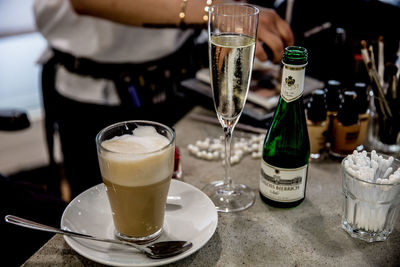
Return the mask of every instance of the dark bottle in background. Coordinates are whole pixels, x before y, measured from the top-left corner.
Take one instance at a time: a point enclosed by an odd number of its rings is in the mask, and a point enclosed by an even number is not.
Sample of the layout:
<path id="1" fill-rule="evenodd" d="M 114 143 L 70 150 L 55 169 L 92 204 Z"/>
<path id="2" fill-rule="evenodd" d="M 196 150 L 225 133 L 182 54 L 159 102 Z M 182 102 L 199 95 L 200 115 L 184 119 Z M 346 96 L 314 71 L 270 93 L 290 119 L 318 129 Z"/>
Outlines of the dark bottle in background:
<path id="1" fill-rule="evenodd" d="M 342 99 L 342 83 L 336 80 L 328 80 L 325 90 L 326 96 L 326 104 L 327 110 L 328 126 L 327 145 L 329 148 L 332 142 L 332 133 L 333 123 L 337 115 Z"/>
<path id="2" fill-rule="evenodd" d="M 310 144 L 310 159 L 319 159 L 322 155 L 326 149 L 326 139 L 328 132 L 329 121 L 327 118 L 327 113 L 325 95 L 325 91 L 320 89 L 312 91 L 312 97 L 310 101 L 307 105 L 307 125 Z"/>
<path id="3" fill-rule="evenodd" d="M 331 78 L 340 81 L 342 84 L 348 81 L 349 77 L 349 68 L 350 64 L 348 64 L 352 59 L 348 52 L 347 53 L 348 49 L 346 45 L 346 32 L 344 28 L 338 27 L 335 30 L 335 46 L 334 44 L 332 63 L 329 74 Z M 347 64 L 344 63 L 347 62 Z"/>
<path id="4" fill-rule="evenodd" d="M 358 114 L 358 118 L 360 123 L 360 130 L 357 142 L 357 150 L 361 151 L 365 148 L 365 144 L 367 140 L 370 119 L 369 100 L 369 89 L 366 83 L 360 82 L 355 82 L 352 89 L 356 92 L 357 96 L 355 100 L 355 103 Z"/>
<path id="5" fill-rule="evenodd" d="M 327 85 L 325 90 L 326 96 L 327 111 L 327 115 L 330 117 L 332 116 L 336 116 L 340 106 L 341 102 L 342 85 L 340 81 L 336 80 L 328 80 Z"/>
<path id="6" fill-rule="evenodd" d="M 343 100 L 338 112 L 337 117 L 333 120 L 332 135 L 332 142 L 330 152 L 332 156 L 340 158 L 352 153 L 357 147 L 357 142 L 360 130 L 360 123 L 359 123 L 357 107 L 355 101 L 357 96 L 356 92 L 352 91 L 345 91 L 343 95 Z"/>
<path id="7" fill-rule="evenodd" d="M 304 47 L 286 47 L 282 61 L 283 64 L 281 94 L 279 100 L 272 123 L 267 133 L 264 143 L 261 164 L 261 171 L 259 187 L 261 199 L 267 204 L 278 207 L 293 207 L 298 205 L 304 200 L 305 196 L 310 147 L 303 101 L 303 97 L 305 70 L 308 60 L 308 53 Z"/>

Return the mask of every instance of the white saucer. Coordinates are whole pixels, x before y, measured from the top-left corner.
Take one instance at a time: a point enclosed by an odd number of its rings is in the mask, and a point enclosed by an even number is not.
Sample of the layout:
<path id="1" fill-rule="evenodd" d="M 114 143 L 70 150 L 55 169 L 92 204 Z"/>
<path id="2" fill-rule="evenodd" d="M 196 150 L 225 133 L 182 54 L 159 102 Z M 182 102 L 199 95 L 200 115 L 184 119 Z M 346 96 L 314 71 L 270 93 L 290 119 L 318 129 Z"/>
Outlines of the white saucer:
<path id="1" fill-rule="evenodd" d="M 154 266 L 171 263 L 186 257 L 198 250 L 211 238 L 216 229 L 218 221 L 218 215 L 215 207 L 211 200 L 201 191 L 194 186 L 172 179 L 169 191 L 169 196 L 180 197 L 180 205 L 167 205 L 164 227 L 164 230 L 160 238 L 156 241 L 173 240 L 185 240 L 193 243 L 193 247 L 187 251 L 174 257 L 159 260 L 151 259 L 131 248 L 112 244 L 65 236 L 64 237 L 69 246 L 78 253 L 85 257 L 102 264 L 118 266 Z M 68 205 L 63 214 L 61 221 L 61 228 L 100 237 L 115 239 L 114 234 L 114 226 L 112 220 L 111 212 L 104 185 L 100 184 L 89 189 L 78 196 Z"/>

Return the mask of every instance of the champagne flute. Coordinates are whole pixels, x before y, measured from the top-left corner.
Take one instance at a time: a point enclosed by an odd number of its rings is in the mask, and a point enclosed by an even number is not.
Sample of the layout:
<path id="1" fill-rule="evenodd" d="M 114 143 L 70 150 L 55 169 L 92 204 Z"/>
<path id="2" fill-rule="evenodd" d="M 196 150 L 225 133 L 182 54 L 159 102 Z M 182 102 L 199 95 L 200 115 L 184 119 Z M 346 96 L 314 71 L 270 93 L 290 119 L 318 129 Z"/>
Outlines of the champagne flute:
<path id="1" fill-rule="evenodd" d="M 214 203 L 218 211 L 225 212 L 232 212 L 244 210 L 252 205 L 255 199 L 255 192 L 245 185 L 233 183 L 230 174 L 231 142 L 233 130 L 243 110 L 247 96 L 250 83 L 254 57 L 259 11 L 256 7 L 246 4 L 231 3 L 229 4 L 218 4 L 211 7 L 209 11 L 208 33 L 209 37 L 209 54 L 211 85 L 213 93 L 214 104 L 218 119 L 223 128 L 225 136 L 225 151 L 224 168 L 225 174 L 223 180 L 210 183 L 205 186 L 203 190 L 211 199 Z"/>

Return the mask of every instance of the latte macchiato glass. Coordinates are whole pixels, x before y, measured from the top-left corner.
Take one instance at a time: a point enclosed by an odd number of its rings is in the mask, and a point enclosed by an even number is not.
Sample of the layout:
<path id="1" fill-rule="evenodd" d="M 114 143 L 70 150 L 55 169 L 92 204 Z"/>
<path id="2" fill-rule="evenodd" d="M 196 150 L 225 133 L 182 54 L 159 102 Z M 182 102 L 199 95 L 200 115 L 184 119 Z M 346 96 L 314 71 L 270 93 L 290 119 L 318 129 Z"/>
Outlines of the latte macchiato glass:
<path id="1" fill-rule="evenodd" d="M 127 121 L 111 125 L 100 131 L 96 138 L 98 158 L 103 181 L 105 185 L 110 205 L 117 238 L 132 242 L 141 243 L 149 242 L 157 238 L 161 235 L 164 220 L 165 206 L 174 165 L 175 133 L 171 128 L 156 122 L 146 121 Z"/>

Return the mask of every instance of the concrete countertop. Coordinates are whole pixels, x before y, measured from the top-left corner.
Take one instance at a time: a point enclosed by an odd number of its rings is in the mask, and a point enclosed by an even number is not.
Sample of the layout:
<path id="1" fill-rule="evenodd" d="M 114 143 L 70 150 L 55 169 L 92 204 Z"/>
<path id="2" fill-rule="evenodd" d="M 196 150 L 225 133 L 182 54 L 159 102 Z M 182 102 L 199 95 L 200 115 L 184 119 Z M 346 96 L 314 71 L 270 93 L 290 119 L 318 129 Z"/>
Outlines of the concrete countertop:
<path id="1" fill-rule="evenodd" d="M 248 156 L 242 160 L 240 164 L 233 166 L 232 177 L 234 181 L 246 184 L 257 192 L 255 204 L 247 210 L 236 213 L 219 213 L 219 220 L 217 229 L 210 241 L 194 254 L 169 266 L 330 266 L 398 266 L 400 262 L 400 223 L 396 222 L 395 230 L 385 242 L 369 243 L 351 238 L 341 227 L 342 202 L 340 168 L 340 162 L 328 159 L 310 163 L 305 201 L 297 207 L 290 209 L 279 209 L 268 206 L 262 202 L 258 194 L 258 186 L 260 166 L 260 160 Z M 215 117 L 215 113 L 197 107 L 175 126 L 177 137 L 177 144 L 180 149 L 182 156 L 183 180 L 201 189 L 206 183 L 217 180 L 223 176 L 223 167 L 220 161 L 207 161 L 196 158 L 190 155 L 187 149 L 187 144 L 193 144 L 198 140 L 203 140 L 207 137 L 216 138 L 222 135 L 222 128 L 218 125 L 208 124 L 190 119 L 191 113 L 205 113 Z M 62 236 L 56 235 L 28 260 L 24 266 L 102 266 L 81 256 L 69 247 Z M 234 137 L 244 133 L 235 130 Z"/>

